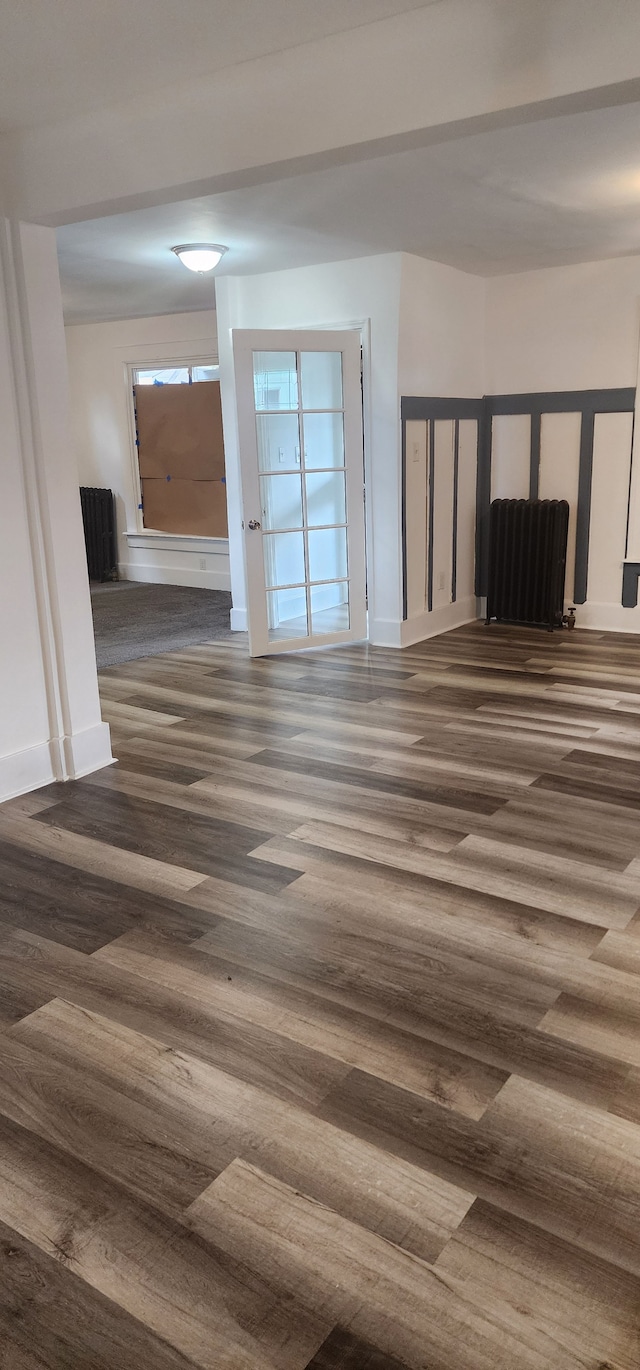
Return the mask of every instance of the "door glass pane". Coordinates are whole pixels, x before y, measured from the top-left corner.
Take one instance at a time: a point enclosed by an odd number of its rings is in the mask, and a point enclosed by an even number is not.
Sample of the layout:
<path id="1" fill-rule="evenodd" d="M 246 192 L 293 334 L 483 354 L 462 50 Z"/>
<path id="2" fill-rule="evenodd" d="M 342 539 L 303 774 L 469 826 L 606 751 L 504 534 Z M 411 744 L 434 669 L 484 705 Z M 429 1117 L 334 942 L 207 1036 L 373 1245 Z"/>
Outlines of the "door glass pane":
<path id="1" fill-rule="evenodd" d="M 276 534 L 264 534 L 263 539 L 263 547 L 265 571 L 265 582 L 268 587 L 298 585 L 305 581 L 304 537 L 302 532 L 288 532 Z"/>
<path id="2" fill-rule="evenodd" d="M 302 409 L 341 409 L 343 404 L 342 369 L 342 354 L 338 352 L 301 352 Z"/>
<path id="3" fill-rule="evenodd" d="M 342 524 L 346 523 L 345 488 L 345 480 L 344 471 L 306 474 L 307 522 L 310 527 L 325 525 Z M 272 479 L 295 479 L 286 476 Z"/>
<path id="4" fill-rule="evenodd" d="M 332 633 L 347 630 L 350 625 L 348 581 L 331 585 L 313 586 L 310 591 L 312 629 L 312 633 Z"/>
<path id="5" fill-rule="evenodd" d="M 293 475 L 266 475 L 260 477 L 260 491 L 262 519 L 262 527 L 267 530 L 301 528 L 303 521 L 302 515 L 301 476 Z"/>
<path id="6" fill-rule="evenodd" d="M 344 417 L 342 413 L 314 413 L 304 415 L 305 467 L 309 469 L 340 467 L 344 466 Z"/>
<path id="7" fill-rule="evenodd" d="M 309 580 L 314 581 L 326 581 L 346 577 L 347 573 L 347 543 L 346 528 L 331 528 L 308 532 L 309 558 Z"/>
<path id="8" fill-rule="evenodd" d="M 255 407 L 256 411 L 288 411 L 298 409 L 298 386 L 296 360 L 296 352 L 253 352 L 253 359 Z"/>
<path id="9" fill-rule="evenodd" d="M 283 413 L 266 415 L 260 414 L 256 416 L 258 456 L 259 471 L 293 470 L 300 465 L 300 453 L 299 422 L 297 414 Z"/>
<path id="10" fill-rule="evenodd" d="M 305 638 L 308 634 L 306 596 L 305 589 L 295 590 L 271 590 L 266 592 L 269 642 L 274 642 L 285 639 Z"/>

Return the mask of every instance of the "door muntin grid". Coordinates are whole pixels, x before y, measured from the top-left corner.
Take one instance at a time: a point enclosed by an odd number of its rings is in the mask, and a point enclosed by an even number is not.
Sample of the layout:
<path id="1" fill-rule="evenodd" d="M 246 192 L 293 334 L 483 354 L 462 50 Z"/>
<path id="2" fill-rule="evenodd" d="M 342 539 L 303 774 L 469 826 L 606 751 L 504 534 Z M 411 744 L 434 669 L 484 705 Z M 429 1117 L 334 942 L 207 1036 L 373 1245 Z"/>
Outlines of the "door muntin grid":
<path id="1" fill-rule="evenodd" d="M 269 641 L 344 632 L 350 628 L 350 581 L 348 557 L 343 359 L 341 351 L 253 351 L 252 362 L 265 580 Z"/>

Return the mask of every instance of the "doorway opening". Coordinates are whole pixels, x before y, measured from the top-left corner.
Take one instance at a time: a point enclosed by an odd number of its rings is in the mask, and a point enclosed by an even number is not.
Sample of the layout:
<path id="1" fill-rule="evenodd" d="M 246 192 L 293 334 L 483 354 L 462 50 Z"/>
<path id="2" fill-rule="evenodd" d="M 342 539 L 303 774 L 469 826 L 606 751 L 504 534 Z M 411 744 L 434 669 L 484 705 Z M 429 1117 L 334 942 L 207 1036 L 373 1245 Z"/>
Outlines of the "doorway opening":
<path id="1" fill-rule="evenodd" d="M 114 473 L 117 492 L 128 482 L 130 497 L 112 500 L 109 491 L 86 492 L 97 497 L 104 495 L 116 514 L 125 514 L 125 526 L 113 530 L 111 545 L 120 549 L 103 584 L 92 579 L 91 596 L 98 668 L 114 665 L 228 635 L 231 601 L 228 585 L 228 539 L 224 445 L 217 360 L 204 356 L 124 363 L 129 450 Z M 213 578 L 208 569 L 222 561 L 227 571 L 224 588 L 205 583 Z"/>

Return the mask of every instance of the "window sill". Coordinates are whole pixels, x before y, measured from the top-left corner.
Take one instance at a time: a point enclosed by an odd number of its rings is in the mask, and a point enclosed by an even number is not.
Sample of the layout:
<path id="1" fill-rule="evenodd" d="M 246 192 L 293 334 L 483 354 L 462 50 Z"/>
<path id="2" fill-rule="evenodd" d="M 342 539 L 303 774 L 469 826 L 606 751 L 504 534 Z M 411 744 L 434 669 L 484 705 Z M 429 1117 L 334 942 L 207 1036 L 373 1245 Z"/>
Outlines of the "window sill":
<path id="1" fill-rule="evenodd" d="M 168 533 L 157 530 L 145 529 L 140 531 L 128 530 L 124 534 L 129 547 L 142 548 L 152 546 L 160 550 L 177 550 L 193 553 L 228 553 L 228 538 L 224 538 Z"/>

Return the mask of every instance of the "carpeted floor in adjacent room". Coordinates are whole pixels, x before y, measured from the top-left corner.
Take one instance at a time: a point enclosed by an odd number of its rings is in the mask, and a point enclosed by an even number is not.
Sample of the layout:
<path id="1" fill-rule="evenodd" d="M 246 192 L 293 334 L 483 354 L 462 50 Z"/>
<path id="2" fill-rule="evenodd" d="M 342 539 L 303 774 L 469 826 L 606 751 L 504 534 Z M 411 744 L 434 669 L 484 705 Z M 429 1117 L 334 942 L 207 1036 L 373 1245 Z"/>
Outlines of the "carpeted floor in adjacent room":
<path id="1" fill-rule="evenodd" d="M 98 669 L 142 657 L 151 656 L 200 642 L 231 637 L 230 623 L 231 595 L 227 592 L 172 585 L 150 584 L 122 581 L 114 583 L 92 584 L 91 594 Z"/>

